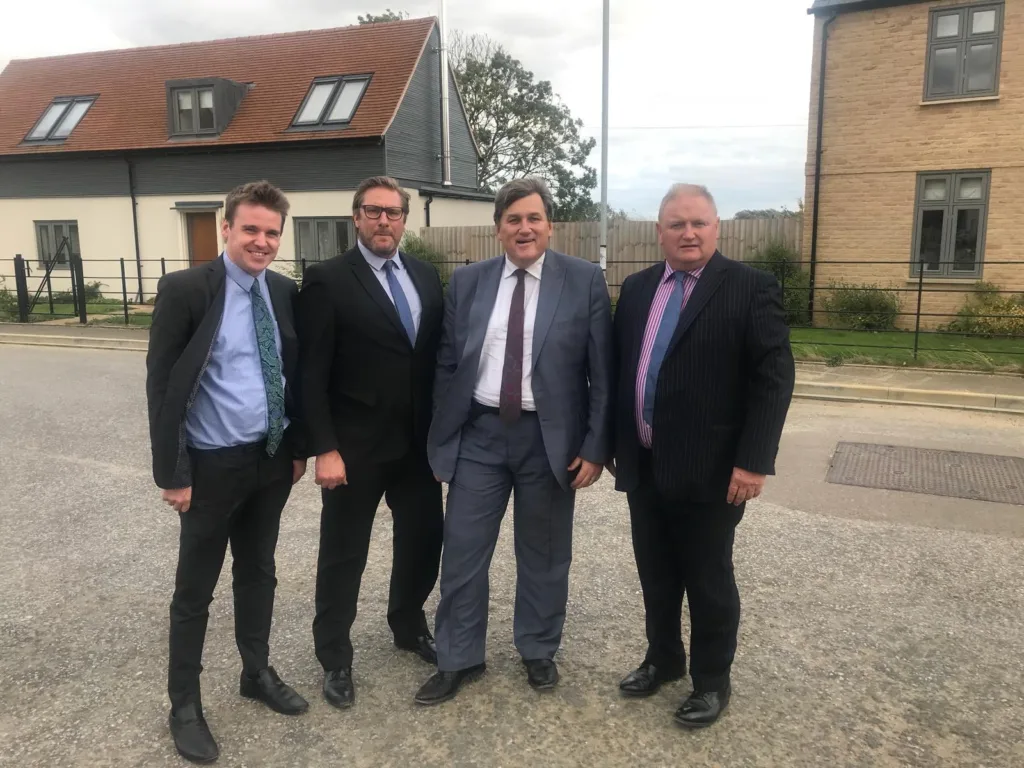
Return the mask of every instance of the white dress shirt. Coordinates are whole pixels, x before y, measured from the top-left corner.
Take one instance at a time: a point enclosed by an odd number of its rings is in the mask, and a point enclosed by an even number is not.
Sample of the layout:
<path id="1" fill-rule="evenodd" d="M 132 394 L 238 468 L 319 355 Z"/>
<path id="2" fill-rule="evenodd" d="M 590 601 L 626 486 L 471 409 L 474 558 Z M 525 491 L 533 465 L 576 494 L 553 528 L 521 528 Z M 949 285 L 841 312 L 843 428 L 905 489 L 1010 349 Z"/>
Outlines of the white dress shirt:
<path id="1" fill-rule="evenodd" d="M 489 320 L 483 344 L 474 397 L 481 404 L 492 407 L 500 407 L 500 395 L 509 317 L 513 293 L 517 280 L 514 274 L 518 268 L 506 256 L 501 279 L 494 307 Z M 544 254 L 528 268 L 524 281 L 524 318 L 522 404 L 523 410 L 530 411 L 536 410 L 532 387 L 532 346 L 544 256 Z"/>
<path id="2" fill-rule="evenodd" d="M 415 330 L 418 334 L 422 312 L 422 304 L 419 296 L 398 251 L 390 259 L 394 264 L 394 273 L 409 305 Z M 394 301 L 384 268 L 385 263 L 389 260 L 373 253 L 361 241 L 357 240 L 358 247 L 366 261 L 393 304 Z"/>

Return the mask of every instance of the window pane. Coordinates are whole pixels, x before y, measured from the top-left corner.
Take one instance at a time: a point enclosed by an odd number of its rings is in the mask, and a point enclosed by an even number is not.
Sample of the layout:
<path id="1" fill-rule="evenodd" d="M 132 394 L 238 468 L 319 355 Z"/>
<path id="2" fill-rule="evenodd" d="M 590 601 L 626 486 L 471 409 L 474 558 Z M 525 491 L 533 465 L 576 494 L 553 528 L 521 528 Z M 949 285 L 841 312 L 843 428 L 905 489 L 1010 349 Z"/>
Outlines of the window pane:
<path id="1" fill-rule="evenodd" d="M 980 239 L 981 209 L 959 209 L 957 213 L 953 263 L 953 271 L 973 271 L 977 265 L 978 249 Z"/>
<path id="2" fill-rule="evenodd" d="M 214 102 L 212 89 L 203 89 L 198 91 L 199 111 L 199 130 L 214 130 Z"/>
<path id="3" fill-rule="evenodd" d="M 44 114 L 42 119 L 28 137 L 30 139 L 44 139 L 68 107 L 70 102 L 61 102 L 50 106 Z"/>
<path id="4" fill-rule="evenodd" d="M 967 59 L 967 91 L 990 91 L 995 89 L 995 74 L 996 66 L 995 43 L 970 44 Z"/>
<path id="5" fill-rule="evenodd" d="M 984 191 L 984 183 L 982 178 L 976 177 L 964 178 L 960 180 L 958 195 L 958 199 L 975 200 L 982 200 Z"/>
<path id="6" fill-rule="evenodd" d="M 958 48 L 941 48 L 933 51 L 930 72 L 930 80 L 929 93 L 934 94 L 955 94 L 957 90 L 958 58 Z"/>
<path id="7" fill-rule="evenodd" d="M 179 122 L 178 127 L 180 132 L 194 132 L 195 128 L 193 104 L 192 93 L 189 91 L 181 91 L 177 93 L 177 101 Z"/>
<path id="8" fill-rule="evenodd" d="M 312 221 L 306 220 L 296 221 L 299 260 L 304 259 L 311 262 L 316 260 L 316 252 Z"/>
<path id="9" fill-rule="evenodd" d="M 939 271 L 942 247 L 942 240 L 945 210 L 927 210 L 922 212 L 921 227 L 919 242 L 918 263 L 923 263 L 926 271 Z"/>
<path id="10" fill-rule="evenodd" d="M 975 35 L 980 34 L 990 34 L 996 32 L 997 11 L 993 8 L 992 10 L 976 11 L 972 13 L 971 22 L 971 34 Z"/>
<path id="11" fill-rule="evenodd" d="M 72 223 L 69 228 L 69 235 L 70 239 L 71 253 L 77 256 L 81 255 L 77 223 Z"/>
<path id="12" fill-rule="evenodd" d="M 334 239 L 332 229 L 333 222 L 329 220 L 318 220 L 316 223 L 317 245 L 317 255 L 319 260 L 324 260 L 334 255 L 333 250 L 333 241 Z"/>
<path id="13" fill-rule="evenodd" d="M 53 138 L 65 138 L 69 135 L 92 105 L 92 101 L 78 101 L 72 105 L 65 115 L 60 124 L 53 134 Z"/>
<path id="14" fill-rule="evenodd" d="M 45 264 L 52 258 L 53 252 L 50 235 L 50 228 L 46 225 L 39 225 L 37 230 L 40 261 L 41 264 Z"/>
<path id="15" fill-rule="evenodd" d="M 355 107 L 367 84 L 366 80 L 360 80 L 356 81 L 348 81 L 342 84 L 341 92 L 329 116 L 328 121 L 346 121 L 350 120 L 354 111 Z"/>
<path id="16" fill-rule="evenodd" d="M 313 86 L 306 103 L 295 124 L 310 124 L 319 122 L 322 113 L 335 87 L 336 83 L 332 82 L 330 83 L 319 83 Z"/>
<path id="17" fill-rule="evenodd" d="M 936 38 L 944 38 L 957 37 L 960 33 L 959 22 L 960 24 L 960 14 L 951 14 L 949 15 L 943 15 L 938 17 L 936 27 Z"/>
<path id="18" fill-rule="evenodd" d="M 342 219 L 337 222 L 336 230 L 337 236 L 337 254 L 343 254 L 350 249 L 349 226 L 349 220 Z"/>
<path id="19" fill-rule="evenodd" d="M 923 197 L 925 201 L 943 201 L 947 199 L 947 193 L 948 183 L 947 179 L 927 179 L 924 184 L 924 190 Z"/>

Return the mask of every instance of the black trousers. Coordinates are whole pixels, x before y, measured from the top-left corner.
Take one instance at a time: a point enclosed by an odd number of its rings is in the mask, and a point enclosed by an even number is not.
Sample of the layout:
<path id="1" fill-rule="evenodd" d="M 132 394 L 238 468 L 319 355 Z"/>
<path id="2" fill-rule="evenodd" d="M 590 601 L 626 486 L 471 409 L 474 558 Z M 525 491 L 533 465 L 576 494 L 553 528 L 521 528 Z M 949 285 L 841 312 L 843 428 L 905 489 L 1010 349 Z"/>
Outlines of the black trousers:
<path id="1" fill-rule="evenodd" d="M 744 506 L 736 507 L 725 502 L 699 503 L 667 499 L 657 489 L 650 467 L 650 452 L 643 452 L 641 463 L 641 482 L 636 490 L 628 494 L 634 551 L 644 598 L 648 647 L 646 661 L 671 673 L 685 674 L 686 658 L 681 629 L 682 601 L 687 597 L 690 615 L 690 672 L 695 689 L 702 691 L 722 690 L 727 684 L 736 649 L 740 610 L 740 599 L 734 576 L 732 556 L 735 529 L 743 515 Z"/>
<path id="2" fill-rule="evenodd" d="M 292 455 L 284 445 L 273 458 L 266 455 L 264 442 L 255 444 L 207 451 L 189 450 L 193 475 L 192 499 L 189 511 L 179 515 L 181 526 L 175 588 L 170 610 L 168 693 L 174 710 L 192 702 L 201 707 L 200 687 L 201 661 L 211 602 L 229 542 L 233 559 L 232 572 L 236 641 L 245 672 L 254 673 L 268 666 L 268 646 L 276 584 L 275 552 L 281 513 L 292 488 Z"/>
<path id="3" fill-rule="evenodd" d="M 400 460 L 376 465 L 346 464 L 348 484 L 322 492 L 322 507 L 313 632 L 316 655 L 325 670 L 352 667 L 353 655 L 350 631 L 356 616 L 360 583 L 367 559 L 373 522 L 379 502 L 383 496 L 393 515 L 393 559 L 387 619 L 397 643 L 411 643 L 428 629 L 423 607 L 437 581 L 443 537 L 443 516 L 440 484 L 434 479 L 425 455 L 409 455 Z"/>

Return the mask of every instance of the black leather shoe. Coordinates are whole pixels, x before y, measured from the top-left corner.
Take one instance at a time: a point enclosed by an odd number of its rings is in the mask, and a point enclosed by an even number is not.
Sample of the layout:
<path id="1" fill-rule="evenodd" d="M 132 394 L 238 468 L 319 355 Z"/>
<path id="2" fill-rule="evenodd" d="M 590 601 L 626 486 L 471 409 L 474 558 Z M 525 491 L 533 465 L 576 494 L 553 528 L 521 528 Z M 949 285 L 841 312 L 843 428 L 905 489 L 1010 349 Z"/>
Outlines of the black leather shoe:
<path id="1" fill-rule="evenodd" d="M 325 675 L 323 686 L 323 693 L 326 700 L 332 705 L 340 709 L 346 709 L 353 706 L 355 698 L 354 687 L 351 668 L 340 668 L 335 670 L 328 671 Z"/>
<path id="2" fill-rule="evenodd" d="M 199 708 L 194 704 L 190 703 L 169 715 L 169 726 L 178 753 L 187 760 L 197 763 L 212 763 L 219 757 L 219 749 Z"/>
<path id="3" fill-rule="evenodd" d="M 619 685 L 620 690 L 623 695 L 637 698 L 646 697 L 656 693 L 662 684 L 682 679 L 683 674 L 670 674 L 648 662 L 644 662 L 639 667 L 624 678 Z"/>
<path id="4" fill-rule="evenodd" d="M 404 641 L 400 642 L 396 639 L 395 643 L 398 648 L 409 651 L 414 653 L 428 663 L 435 666 L 437 665 L 437 655 L 435 641 L 431 634 L 427 631 L 409 642 Z"/>
<path id="5" fill-rule="evenodd" d="M 554 661 L 546 659 L 528 660 L 523 659 L 523 662 L 526 667 L 529 685 L 536 690 L 549 690 L 554 688 L 559 680 L 559 675 L 557 667 Z"/>
<path id="6" fill-rule="evenodd" d="M 293 689 L 281 680 L 273 667 L 267 667 L 253 676 L 248 675 L 243 671 L 240 682 L 240 693 L 243 697 L 261 701 L 274 711 L 287 715 L 297 715 L 306 712 L 308 708 L 308 702 Z"/>
<path id="7" fill-rule="evenodd" d="M 478 679 L 486 670 L 486 664 L 480 664 L 466 669 L 454 672 L 437 672 L 424 683 L 415 696 L 416 703 L 423 705 L 434 705 L 448 700 L 454 697 L 463 683 Z"/>
<path id="8" fill-rule="evenodd" d="M 693 692 L 683 703 L 675 713 L 674 719 L 677 724 L 689 728 L 700 728 L 709 726 L 715 722 L 726 708 L 729 702 L 732 688 L 728 686 L 720 691 Z"/>

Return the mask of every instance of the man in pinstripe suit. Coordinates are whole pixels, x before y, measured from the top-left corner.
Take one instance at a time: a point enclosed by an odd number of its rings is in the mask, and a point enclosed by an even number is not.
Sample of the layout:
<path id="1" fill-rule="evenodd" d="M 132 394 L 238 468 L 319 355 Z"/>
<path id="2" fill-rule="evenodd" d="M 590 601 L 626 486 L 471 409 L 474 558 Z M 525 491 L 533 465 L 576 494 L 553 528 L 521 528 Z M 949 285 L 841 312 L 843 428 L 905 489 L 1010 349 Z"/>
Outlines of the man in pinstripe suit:
<path id="1" fill-rule="evenodd" d="M 793 390 L 795 373 L 779 288 L 773 275 L 723 257 L 717 250 L 719 220 L 713 198 L 704 186 L 674 185 L 662 201 L 657 229 L 665 261 L 629 277 L 621 289 L 614 320 L 617 372 L 614 461 L 617 490 L 627 492 L 635 556 L 644 596 L 648 649 L 643 663 L 619 684 L 624 696 L 650 696 L 664 683 L 682 678 L 687 670 L 681 631 L 682 599 L 688 597 L 691 629 L 690 664 L 693 691 L 675 713 L 675 722 L 685 727 L 704 727 L 716 721 L 730 700 L 730 668 L 735 654 L 740 608 L 732 561 L 734 531 L 743 514 L 745 502 L 760 495 L 767 475 L 771 474 Z"/>

